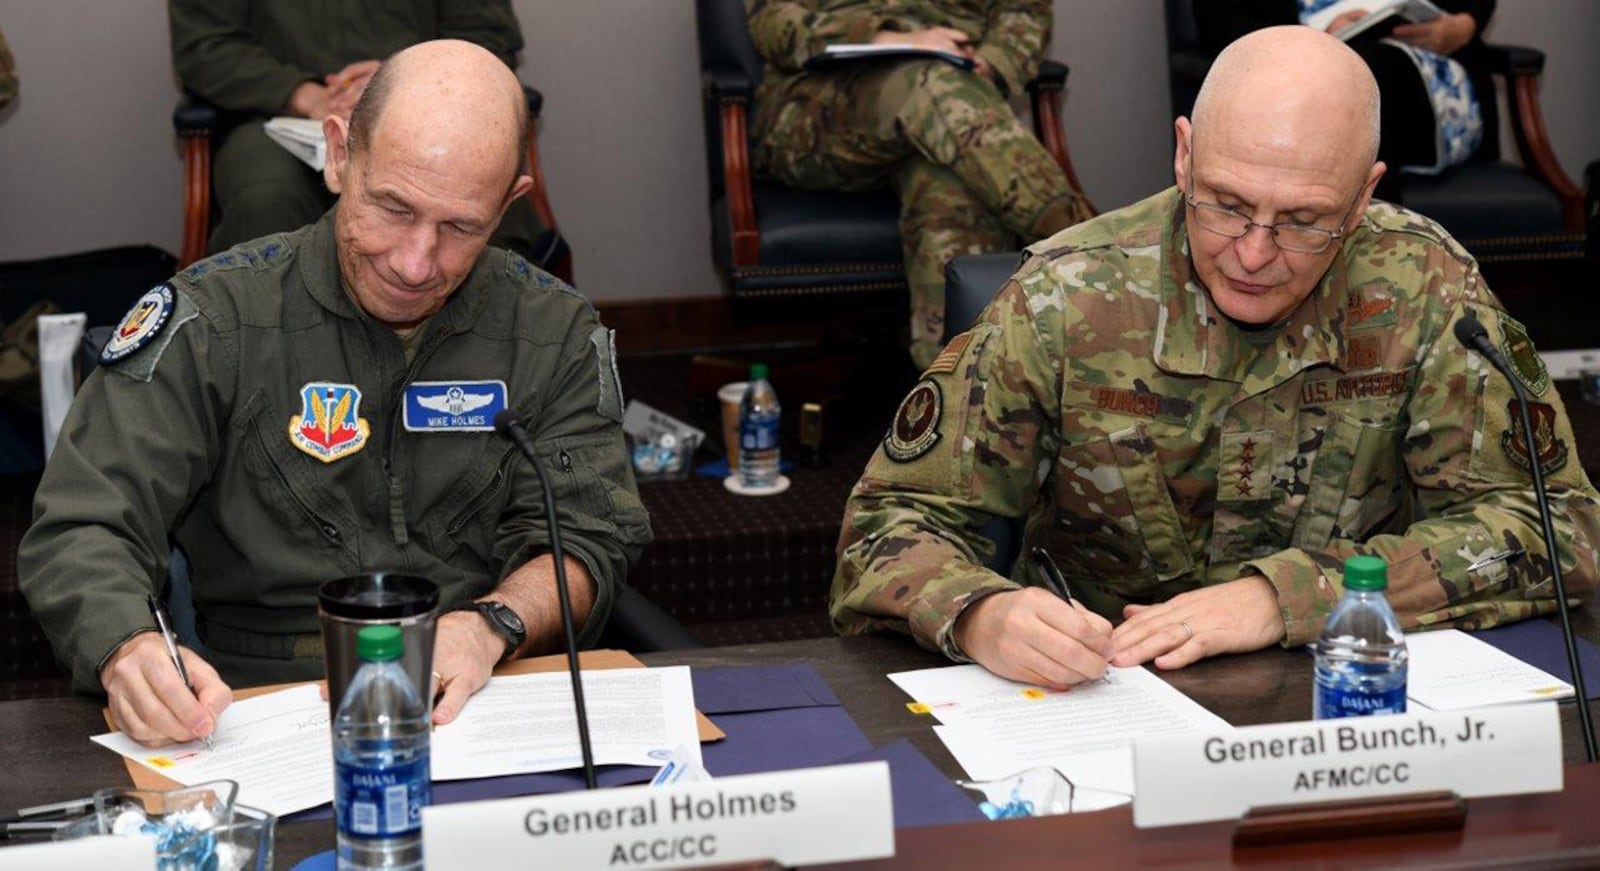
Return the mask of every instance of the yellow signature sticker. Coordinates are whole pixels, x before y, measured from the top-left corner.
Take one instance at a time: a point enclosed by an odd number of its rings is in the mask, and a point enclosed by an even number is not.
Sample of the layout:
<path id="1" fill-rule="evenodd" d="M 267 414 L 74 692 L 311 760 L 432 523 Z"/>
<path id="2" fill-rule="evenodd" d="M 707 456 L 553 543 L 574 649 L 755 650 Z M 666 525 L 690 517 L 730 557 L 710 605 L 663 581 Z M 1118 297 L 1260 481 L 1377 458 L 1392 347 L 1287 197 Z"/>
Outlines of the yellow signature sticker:
<path id="1" fill-rule="evenodd" d="M 146 762 L 151 765 L 160 768 L 172 768 L 176 766 L 175 761 L 168 757 L 164 756 L 149 757 Z"/>
<path id="2" fill-rule="evenodd" d="M 1047 692 L 1041 689 L 1035 688 L 1030 688 L 1022 691 L 1022 695 L 1026 698 L 1032 700 L 1040 700 L 1046 698 Z"/>

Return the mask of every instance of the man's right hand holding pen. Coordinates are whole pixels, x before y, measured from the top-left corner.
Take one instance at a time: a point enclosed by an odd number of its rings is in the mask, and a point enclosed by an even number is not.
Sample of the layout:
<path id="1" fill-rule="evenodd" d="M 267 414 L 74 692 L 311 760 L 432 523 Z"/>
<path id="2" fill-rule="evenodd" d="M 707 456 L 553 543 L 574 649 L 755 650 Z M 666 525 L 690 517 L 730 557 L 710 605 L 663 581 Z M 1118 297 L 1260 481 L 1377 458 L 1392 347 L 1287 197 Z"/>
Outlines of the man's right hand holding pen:
<path id="1" fill-rule="evenodd" d="M 1063 689 L 1104 676 L 1111 653 L 1111 623 L 1074 599 L 1055 569 L 1046 552 L 1036 549 L 1034 560 L 1052 588 L 1030 587 L 988 595 L 963 610 L 954 627 L 956 645 L 977 663 L 1001 677 L 1050 688 Z"/>
<path id="2" fill-rule="evenodd" d="M 195 689 L 190 691 L 174 665 L 160 631 L 147 631 L 134 635 L 117 648 L 102 667 L 100 677 L 116 727 L 141 744 L 152 747 L 191 741 L 209 736 L 216 727 L 217 718 L 232 701 L 232 691 L 209 664 L 189 649 L 178 648 Z"/>

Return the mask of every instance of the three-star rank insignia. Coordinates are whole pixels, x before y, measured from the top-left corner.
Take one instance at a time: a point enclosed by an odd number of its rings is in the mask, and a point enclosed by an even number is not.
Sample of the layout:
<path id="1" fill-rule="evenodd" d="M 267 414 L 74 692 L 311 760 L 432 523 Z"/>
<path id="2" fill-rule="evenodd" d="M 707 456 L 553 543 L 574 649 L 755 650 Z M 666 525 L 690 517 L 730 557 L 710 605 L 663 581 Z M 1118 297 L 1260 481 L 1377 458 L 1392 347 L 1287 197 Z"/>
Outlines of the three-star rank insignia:
<path id="1" fill-rule="evenodd" d="M 1542 473 L 1547 476 L 1559 471 L 1568 462 L 1569 450 L 1565 442 L 1555 435 L 1556 413 L 1553 406 L 1547 403 L 1529 402 L 1528 407 L 1534 434 L 1533 442 Z M 1520 403 L 1517 399 L 1510 399 L 1506 405 L 1511 427 L 1501 433 L 1502 450 L 1513 464 L 1531 475 L 1529 442 L 1523 430 Z"/>
<path id="2" fill-rule="evenodd" d="M 113 364 L 131 355 L 147 345 L 159 335 L 170 319 L 175 305 L 175 297 L 172 285 L 163 283 L 144 293 L 133 305 L 115 329 L 110 339 L 101 351 L 99 362 L 103 365 Z"/>
<path id="3" fill-rule="evenodd" d="M 1502 350 L 1512 368 L 1531 393 L 1542 396 L 1549 383 L 1548 370 L 1521 324 L 1504 317 L 1501 326 L 1503 336 L 1501 344 Z"/>
<path id="4" fill-rule="evenodd" d="M 361 393 L 355 385 L 320 382 L 311 382 L 301 388 L 302 413 L 291 417 L 288 432 L 291 443 L 299 450 L 325 463 L 330 463 L 361 450 L 367 442 L 370 430 L 368 421 L 358 416 Z"/>
<path id="5" fill-rule="evenodd" d="M 891 460 L 902 463 L 910 462 L 926 454 L 940 439 L 937 427 L 942 416 L 942 394 L 937 384 L 929 379 L 918 383 L 901 403 L 883 443 L 885 453 Z"/>

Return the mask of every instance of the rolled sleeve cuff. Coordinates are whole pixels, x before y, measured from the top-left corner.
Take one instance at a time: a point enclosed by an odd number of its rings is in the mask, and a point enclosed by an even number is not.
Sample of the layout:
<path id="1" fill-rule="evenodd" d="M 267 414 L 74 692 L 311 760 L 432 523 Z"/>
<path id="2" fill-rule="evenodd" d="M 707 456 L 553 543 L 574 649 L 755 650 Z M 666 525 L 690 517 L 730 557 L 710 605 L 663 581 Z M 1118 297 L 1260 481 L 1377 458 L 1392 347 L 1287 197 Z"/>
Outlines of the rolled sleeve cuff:
<path id="1" fill-rule="evenodd" d="M 924 646 L 939 651 L 953 661 L 960 663 L 974 662 L 956 643 L 954 636 L 955 623 L 966 608 L 981 599 L 992 594 L 1020 589 L 1018 584 L 991 573 L 974 575 L 956 584 L 953 596 L 951 584 L 940 585 L 941 596 L 937 600 L 919 599 L 912 605 L 908 615 L 908 622 L 914 637 Z"/>
<path id="2" fill-rule="evenodd" d="M 1285 630 L 1282 646 L 1287 647 L 1299 646 L 1312 642 L 1319 636 L 1326 617 L 1341 596 L 1341 579 L 1335 575 L 1331 577 L 1306 551 L 1291 549 L 1245 564 L 1245 573 L 1257 573 L 1265 577 L 1275 590 Z"/>

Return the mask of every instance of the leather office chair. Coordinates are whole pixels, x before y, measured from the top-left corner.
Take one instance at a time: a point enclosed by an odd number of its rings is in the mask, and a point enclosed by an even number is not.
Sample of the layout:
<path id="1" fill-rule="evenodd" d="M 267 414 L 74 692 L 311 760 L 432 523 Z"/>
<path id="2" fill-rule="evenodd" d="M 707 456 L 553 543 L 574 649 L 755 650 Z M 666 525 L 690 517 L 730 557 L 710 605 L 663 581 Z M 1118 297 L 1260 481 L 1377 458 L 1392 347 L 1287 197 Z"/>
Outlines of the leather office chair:
<path id="1" fill-rule="evenodd" d="M 763 78 L 764 64 L 750 39 L 742 0 L 696 0 L 696 9 L 708 169 L 714 260 L 735 301 L 823 295 L 905 294 L 906 285 L 898 226 L 899 204 L 892 190 L 854 193 L 792 189 L 775 182 L 753 178 L 748 123 L 756 88 Z M 1082 190 L 1071 164 L 1061 125 L 1059 103 L 1068 68 L 1046 60 L 1037 78 L 1028 83 L 1035 133 L 1066 174 L 1074 189 Z"/>
<path id="2" fill-rule="evenodd" d="M 1498 131 L 1485 130 L 1485 141 L 1473 158 L 1436 176 L 1403 174 L 1402 199 L 1405 206 L 1440 222 L 1482 263 L 1581 260 L 1585 244 L 1583 191 L 1565 174 L 1554 155 L 1545 131 L 1537 84 L 1544 65 L 1544 53 L 1531 48 L 1490 45 L 1495 75 L 1504 80 L 1513 129 L 1522 167 L 1501 160 Z M 1173 116 L 1188 115 L 1212 59 L 1200 46 L 1191 0 L 1164 0 Z M 1479 95 L 1480 100 L 1495 98 L 1491 95 Z"/>
<path id="3" fill-rule="evenodd" d="M 223 112 L 196 96 L 185 94 L 173 112 L 174 130 L 182 143 L 184 166 L 184 225 L 179 270 L 205 256 L 212 227 L 211 139 L 218 129 Z M 537 265 L 570 284 L 573 279 L 572 252 L 560 233 L 547 196 L 547 189 L 538 156 L 536 135 L 530 135 L 527 144 L 527 163 L 534 182 L 526 197 L 547 230 L 535 243 L 541 254 Z M 537 123 L 542 107 L 542 93 L 524 84 L 531 122 Z"/>
<path id="4" fill-rule="evenodd" d="M 1020 265 L 1022 255 L 1018 251 L 979 255 L 968 255 L 955 258 L 946 266 L 945 301 L 946 305 L 945 342 L 969 328 Z M 1004 576 L 1009 576 L 1021 549 L 1024 522 L 1021 518 L 992 517 L 982 528 L 982 534 L 994 544 L 995 550 L 986 567 Z"/>

